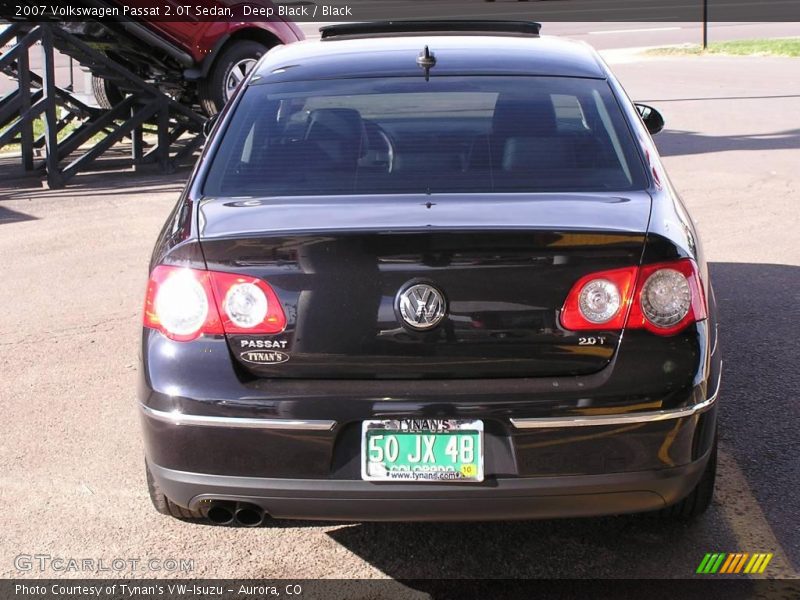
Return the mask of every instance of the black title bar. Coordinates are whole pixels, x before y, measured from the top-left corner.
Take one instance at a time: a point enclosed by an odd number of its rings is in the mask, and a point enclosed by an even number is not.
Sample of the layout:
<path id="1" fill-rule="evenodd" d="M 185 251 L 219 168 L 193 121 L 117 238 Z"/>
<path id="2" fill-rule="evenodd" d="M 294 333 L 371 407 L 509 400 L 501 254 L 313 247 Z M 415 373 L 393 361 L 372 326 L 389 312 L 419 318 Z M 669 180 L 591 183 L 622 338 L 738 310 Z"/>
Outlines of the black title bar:
<path id="1" fill-rule="evenodd" d="M 589 598 L 593 600 L 644 598 L 651 600 L 740 600 L 756 598 L 798 598 L 800 583 L 791 581 L 710 578 L 689 580 L 504 580 L 473 579 L 443 580 L 395 580 L 391 579 L 359 580 L 317 580 L 299 579 L 293 580 L 175 579 L 32 579 L 0 580 L 0 597 L 4 600 L 202 600 L 349 600 L 354 598 L 458 600 L 479 599 L 506 600 L 548 598 Z"/>
<path id="2" fill-rule="evenodd" d="M 710 22 L 752 22 L 757 21 L 788 22 L 800 21 L 800 0 L 625 0 L 561 0 L 557 2 L 517 2 L 513 0 L 391 0 L 310 0 L 286 1 L 252 0 L 242 3 L 232 0 L 0 0 L 0 20 L 40 21 L 44 20 L 75 21 L 97 20 L 104 21 L 136 20 L 141 21 L 263 21 L 281 19 L 302 22 L 336 22 L 451 19 L 556 22 L 561 21 L 597 21 L 680 22 L 703 21 L 704 10 Z"/>

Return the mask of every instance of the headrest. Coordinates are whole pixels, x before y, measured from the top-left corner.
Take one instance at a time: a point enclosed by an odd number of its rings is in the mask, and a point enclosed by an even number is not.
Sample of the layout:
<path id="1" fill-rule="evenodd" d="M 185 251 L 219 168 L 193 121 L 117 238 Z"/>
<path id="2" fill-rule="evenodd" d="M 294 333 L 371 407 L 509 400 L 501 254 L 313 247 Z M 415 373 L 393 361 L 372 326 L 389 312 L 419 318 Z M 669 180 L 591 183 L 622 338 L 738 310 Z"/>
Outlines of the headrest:
<path id="1" fill-rule="evenodd" d="M 327 156 L 328 160 L 334 163 L 355 164 L 362 152 L 362 144 L 364 129 L 360 113 L 356 109 L 341 108 L 313 109 L 309 114 L 306 127 L 305 140 L 316 144 Z"/>
<path id="2" fill-rule="evenodd" d="M 555 110 L 550 95 L 542 93 L 534 94 L 503 94 L 498 97 L 495 107 L 492 126 L 492 132 L 493 136 L 508 137 L 514 136 L 525 137 L 554 136 L 557 132 L 556 117 Z"/>
<path id="3" fill-rule="evenodd" d="M 307 140 L 324 141 L 361 138 L 363 131 L 363 125 L 360 113 L 356 109 L 342 108 L 314 109 L 309 113 L 305 137 Z"/>
<path id="4" fill-rule="evenodd" d="M 535 137 L 510 137 L 505 142 L 502 159 L 502 167 L 504 171 L 515 172 L 535 173 L 540 176 L 555 169 L 572 168 L 574 165 L 566 139 L 562 137 Z"/>

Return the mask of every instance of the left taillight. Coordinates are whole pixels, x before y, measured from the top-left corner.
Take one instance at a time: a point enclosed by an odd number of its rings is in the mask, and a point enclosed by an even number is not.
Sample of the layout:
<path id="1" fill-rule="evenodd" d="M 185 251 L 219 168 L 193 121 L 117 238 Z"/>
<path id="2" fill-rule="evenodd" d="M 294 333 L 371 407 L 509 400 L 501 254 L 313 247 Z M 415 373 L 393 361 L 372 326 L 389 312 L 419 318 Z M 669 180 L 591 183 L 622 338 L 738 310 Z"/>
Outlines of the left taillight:
<path id="1" fill-rule="evenodd" d="M 561 321 L 564 328 L 570 330 L 618 330 L 624 327 L 633 290 L 636 281 L 637 267 L 622 268 L 593 273 L 582 278 L 573 286 L 561 311 Z"/>
<path id="2" fill-rule="evenodd" d="M 272 334 L 282 332 L 286 325 L 285 314 L 273 289 L 263 280 L 247 276 L 188 268 L 160 265 L 152 271 L 148 285 L 144 310 L 144 326 L 158 330 L 169 338 L 178 341 L 190 341 L 202 335 L 241 334 Z"/>

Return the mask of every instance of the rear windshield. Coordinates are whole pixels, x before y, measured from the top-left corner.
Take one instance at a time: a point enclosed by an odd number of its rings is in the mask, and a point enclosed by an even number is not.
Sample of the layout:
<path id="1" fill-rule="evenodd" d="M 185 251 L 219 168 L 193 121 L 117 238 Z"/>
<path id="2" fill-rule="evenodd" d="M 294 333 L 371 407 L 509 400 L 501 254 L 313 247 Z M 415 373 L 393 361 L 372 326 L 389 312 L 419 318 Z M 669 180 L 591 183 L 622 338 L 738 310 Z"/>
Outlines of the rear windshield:
<path id="1" fill-rule="evenodd" d="M 363 194 L 588 191 L 621 191 L 645 188 L 646 180 L 630 132 L 606 81 L 551 77 L 433 77 L 428 82 L 422 76 L 411 78 L 370 78 L 252 85 L 247 89 L 228 126 L 205 183 L 204 194 L 214 196 L 278 196 Z"/>

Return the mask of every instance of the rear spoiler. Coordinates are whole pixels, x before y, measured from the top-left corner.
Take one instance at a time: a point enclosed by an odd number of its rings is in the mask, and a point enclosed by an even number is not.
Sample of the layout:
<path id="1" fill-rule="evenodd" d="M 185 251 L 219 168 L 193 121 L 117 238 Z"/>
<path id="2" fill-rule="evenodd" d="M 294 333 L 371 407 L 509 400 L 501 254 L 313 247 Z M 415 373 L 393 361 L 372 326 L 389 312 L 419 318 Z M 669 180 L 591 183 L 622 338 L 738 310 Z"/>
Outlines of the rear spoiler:
<path id="1" fill-rule="evenodd" d="M 423 33 L 448 35 L 470 34 L 481 35 L 506 35 L 540 37 L 541 24 L 533 21 L 470 20 L 469 20 L 407 20 L 403 21 L 381 21 L 354 23 L 343 23 L 320 27 L 321 40 L 329 40 L 341 38 L 414 35 Z"/>

